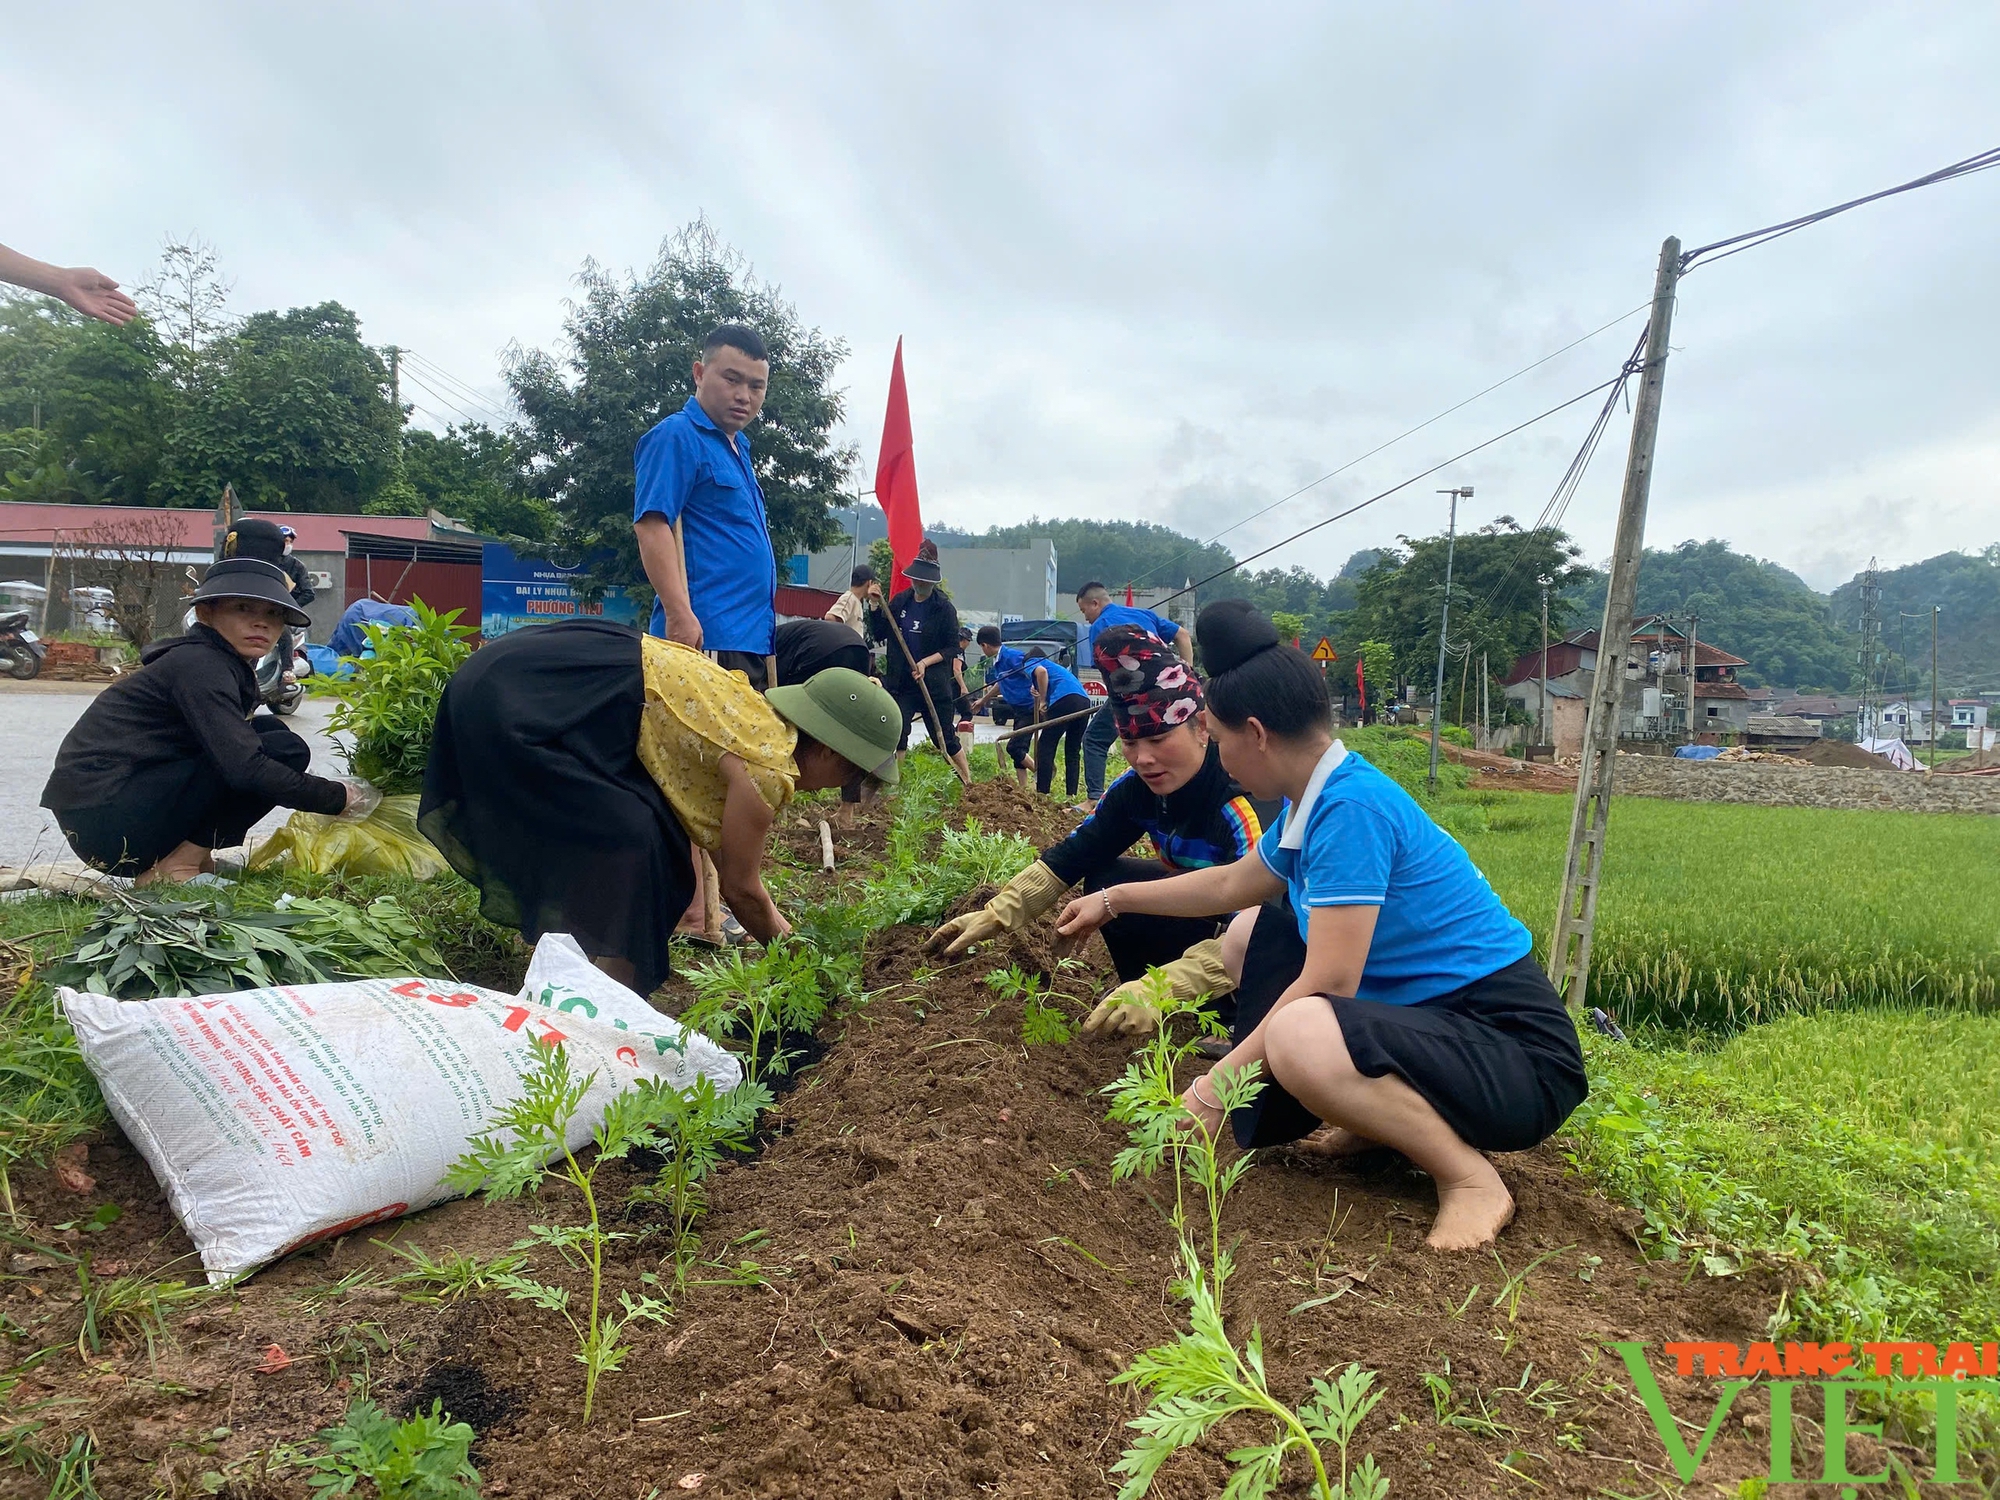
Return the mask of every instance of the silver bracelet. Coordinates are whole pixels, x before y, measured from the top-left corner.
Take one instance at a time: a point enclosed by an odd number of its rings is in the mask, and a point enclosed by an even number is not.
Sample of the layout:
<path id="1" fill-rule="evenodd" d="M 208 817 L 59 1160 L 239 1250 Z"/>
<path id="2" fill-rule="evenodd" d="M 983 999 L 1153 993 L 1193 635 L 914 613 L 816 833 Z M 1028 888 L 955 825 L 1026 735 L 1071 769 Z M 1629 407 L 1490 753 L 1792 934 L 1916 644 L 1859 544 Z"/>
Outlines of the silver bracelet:
<path id="1" fill-rule="evenodd" d="M 1197 1102 L 1220 1113 L 1224 1109 L 1219 1099 L 1204 1099 L 1201 1095 L 1199 1086 L 1202 1082 L 1207 1081 L 1209 1074 L 1203 1074 L 1195 1079 L 1190 1087 L 1190 1092 Z"/>
<path id="2" fill-rule="evenodd" d="M 1108 922 L 1114 919 L 1115 915 L 1112 908 L 1110 892 L 1111 888 L 1106 886 L 1101 892 L 1104 908 L 1104 920 Z"/>

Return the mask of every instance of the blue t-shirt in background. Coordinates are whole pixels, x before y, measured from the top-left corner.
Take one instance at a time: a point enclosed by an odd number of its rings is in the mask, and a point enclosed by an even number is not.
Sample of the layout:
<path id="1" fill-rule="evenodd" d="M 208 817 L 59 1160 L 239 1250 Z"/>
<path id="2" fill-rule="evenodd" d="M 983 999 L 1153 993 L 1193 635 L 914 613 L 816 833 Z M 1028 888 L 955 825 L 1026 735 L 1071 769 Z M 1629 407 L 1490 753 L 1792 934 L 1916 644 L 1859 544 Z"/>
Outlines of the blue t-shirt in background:
<path id="1" fill-rule="evenodd" d="M 1118 625 L 1136 625 L 1169 644 L 1173 643 L 1181 628 L 1177 623 L 1149 610 L 1111 602 L 1089 626 L 1085 646 L 1086 665 L 1095 666 L 1095 641 L 1102 632 Z"/>
<path id="2" fill-rule="evenodd" d="M 1528 930 L 1506 908 L 1460 844 L 1440 828 L 1396 782 L 1335 742 L 1316 770 L 1297 809 L 1292 808 L 1264 834 L 1257 851 L 1268 868 L 1286 882 L 1302 938 L 1308 939 L 1310 912 L 1316 907 L 1369 904 L 1380 907 L 1357 998 L 1392 1004 L 1415 1004 L 1456 990 L 1526 957 L 1533 945 Z"/>
<path id="3" fill-rule="evenodd" d="M 1046 703 L 1052 703 L 1068 695 L 1085 695 L 1082 685 L 1070 671 L 1050 658 L 1030 657 L 1022 648 L 1002 646 L 988 671 L 988 680 L 999 686 L 1002 699 L 1014 708 L 1032 708 L 1035 670 L 1039 666 L 1047 671 L 1048 679 Z"/>
<path id="4" fill-rule="evenodd" d="M 752 471 L 748 441 L 740 432 L 730 444 L 695 398 L 690 398 L 683 410 L 664 419 L 644 435 L 635 448 L 635 522 L 652 513 L 683 522 L 689 602 L 703 629 L 703 648 L 769 655 L 773 649 L 777 571 L 761 490 Z M 664 608 L 656 601 L 648 630 L 655 636 L 665 636 Z"/>

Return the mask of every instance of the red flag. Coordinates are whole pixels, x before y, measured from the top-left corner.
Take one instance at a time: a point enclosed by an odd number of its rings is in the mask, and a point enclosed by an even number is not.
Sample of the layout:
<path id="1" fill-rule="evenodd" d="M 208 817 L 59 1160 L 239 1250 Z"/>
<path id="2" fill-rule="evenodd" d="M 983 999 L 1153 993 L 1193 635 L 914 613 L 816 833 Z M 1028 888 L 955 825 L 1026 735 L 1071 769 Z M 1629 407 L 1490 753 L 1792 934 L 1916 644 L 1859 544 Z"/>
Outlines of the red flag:
<path id="1" fill-rule="evenodd" d="M 1361 709 L 1365 711 L 1367 702 L 1364 666 L 1364 662 L 1358 654 L 1355 666 L 1356 683 Z"/>
<path id="2" fill-rule="evenodd" d="M 1128 582 L 1125 592 L 1125 603 L 1128 608 L 1134 606 L 1134 593 L 1132 585 Z"/>
<path id="3" fill-rule="evenodd" d="M 876 498 L 886 515 L 888 537 L 897 567 L 888 588 L 892 594 L 908 586 L 902 569 L 914 558 L 924 536 L 915 471 L 910 417 L 902 359 L 902 341 L 899 335 L 892 368 L 881 448 L 876 471 Z"/>

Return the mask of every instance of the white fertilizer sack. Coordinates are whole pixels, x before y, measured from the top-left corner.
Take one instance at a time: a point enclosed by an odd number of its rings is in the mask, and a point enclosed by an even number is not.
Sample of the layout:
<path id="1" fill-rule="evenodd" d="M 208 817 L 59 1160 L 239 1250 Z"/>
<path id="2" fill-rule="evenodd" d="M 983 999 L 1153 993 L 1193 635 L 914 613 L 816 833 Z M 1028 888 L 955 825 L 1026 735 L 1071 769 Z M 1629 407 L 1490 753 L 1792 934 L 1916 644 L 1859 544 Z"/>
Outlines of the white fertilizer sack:
<path id="1" fill-rule="evenodd" d="M 569 1129 L 572 1150 L 587 1143 L 612 1095 L 637 1078 L 661 1078 L 683 1088 L 704 1074 L 722 1091 L 741 1081 L 739 1064 L 705 1036 L 687 1032 L 589 964 L 568 935 L 549 935 L 537 946 L 521 995 L 417 978 L 264 989 L 230 994 L 132 1001 L 62 989 L 58 997 L 115 1119 L 146 1158 L 214 1282 L 225 1281 L 307 1245 L 422 1209 L 452 1196 L 442 1179 L 495 1113 L 516 1098 L 542 1044 L 561 1044 L 575 1074 L 596 1076 Z"/>

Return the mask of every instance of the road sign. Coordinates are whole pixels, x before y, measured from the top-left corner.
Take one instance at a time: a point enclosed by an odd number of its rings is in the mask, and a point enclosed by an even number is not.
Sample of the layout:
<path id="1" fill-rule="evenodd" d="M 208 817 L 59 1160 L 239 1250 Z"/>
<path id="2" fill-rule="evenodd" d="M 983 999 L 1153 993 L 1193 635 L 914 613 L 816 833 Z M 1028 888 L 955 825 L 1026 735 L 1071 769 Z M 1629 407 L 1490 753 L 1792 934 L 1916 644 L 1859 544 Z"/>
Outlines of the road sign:
<path id="1" fill-rule="evenodd" d="M 1322 636 L 1311 653 L 1311 659 L 1318 662 L 1328 662 L 1338 660 L 1337 656 L 1331 647 L 1330 638 Z"/>

